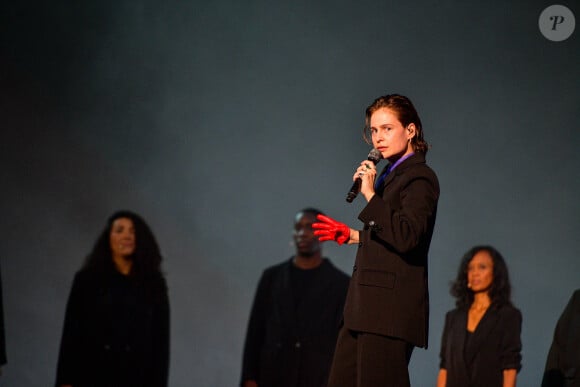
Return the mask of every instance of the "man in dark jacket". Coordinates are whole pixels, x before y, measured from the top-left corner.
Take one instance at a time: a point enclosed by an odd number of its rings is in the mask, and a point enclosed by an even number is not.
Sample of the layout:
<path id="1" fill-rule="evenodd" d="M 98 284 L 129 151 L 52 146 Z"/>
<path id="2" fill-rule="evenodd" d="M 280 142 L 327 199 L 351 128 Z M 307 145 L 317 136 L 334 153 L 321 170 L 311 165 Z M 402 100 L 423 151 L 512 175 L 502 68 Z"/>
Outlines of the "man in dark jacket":
<path id="1" fill-rule="evenodd" d="M 325 387 L 334 351 L 348 285 L 349 277 L 332 265 L 328 259 L 323 257 L 320 243 L 313 233 L 312 225 L 320 211 L 312 208 L 306 208 L 296 214 L 293 234 L 296 250 L 295 255 L 288 260 L 264 270 L 257 289 L 250 316 L 244 349 L 241 386 L 246 387 Z"/>
<path id="2" fill-rule="evenodd" d="M 546 362 L 545 371 L 543 376 L 542 387 L 576 387 L 580 386 L 580 289 L 577 289 L 573 294 L 558 321 L 554 333 L 553 339 Z"/>

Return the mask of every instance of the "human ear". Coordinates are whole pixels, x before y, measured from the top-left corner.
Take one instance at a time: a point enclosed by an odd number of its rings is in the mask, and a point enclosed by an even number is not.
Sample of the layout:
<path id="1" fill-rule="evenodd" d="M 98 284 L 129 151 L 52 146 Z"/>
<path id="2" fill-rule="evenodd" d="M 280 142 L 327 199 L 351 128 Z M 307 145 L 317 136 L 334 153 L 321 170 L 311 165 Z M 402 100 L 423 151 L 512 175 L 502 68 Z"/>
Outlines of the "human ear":
<path id="1" fill-rule="evenodd" d="M 408 138 L 409 140 L 413 138 L 414 137 L 416 132 L 416 128 L 414 124 L 412 123 L 408 125 L 406 129 L 408 133 Z"/>

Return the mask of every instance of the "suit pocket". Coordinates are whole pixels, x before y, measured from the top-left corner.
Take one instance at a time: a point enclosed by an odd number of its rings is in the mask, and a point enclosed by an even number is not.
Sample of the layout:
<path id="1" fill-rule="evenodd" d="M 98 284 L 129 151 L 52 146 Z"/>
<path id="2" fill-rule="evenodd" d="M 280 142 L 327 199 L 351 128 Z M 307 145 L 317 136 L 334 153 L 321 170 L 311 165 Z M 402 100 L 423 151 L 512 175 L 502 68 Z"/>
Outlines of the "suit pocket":
<path id="1" fill-rule="evenodd" d="M 392 272 L 375 270 L 363 270 L 359 273 L 359 284 L 366 286 L 372 286 L 385 288 L 392 289 L 395 287 L 396 278 L 396 274 Z"/>

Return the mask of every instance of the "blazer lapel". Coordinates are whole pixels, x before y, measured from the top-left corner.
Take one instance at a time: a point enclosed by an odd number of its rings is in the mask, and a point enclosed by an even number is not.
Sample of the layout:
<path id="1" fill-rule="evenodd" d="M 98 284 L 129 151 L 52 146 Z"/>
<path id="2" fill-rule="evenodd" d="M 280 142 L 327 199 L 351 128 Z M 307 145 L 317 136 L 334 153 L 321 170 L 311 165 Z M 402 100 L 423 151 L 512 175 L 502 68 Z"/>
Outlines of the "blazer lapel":
<path id="1" fill-rule="evenodd" d="M 457 323 L 458 329 L 456 329 L 456 343 L 459 343 L 458 350 L 463 352 L 465 348 L 464 345 L 466 340 L 467 332 L 467 310 L 462 310 L 458 315 L 457 319 Z M 460 367 L 458 367 L 458 370 L 467 370 L 466 359 L 461 353 L 457 358 L 460 364 Z M 465 376 L 467 377 L 467 373 Z"/>

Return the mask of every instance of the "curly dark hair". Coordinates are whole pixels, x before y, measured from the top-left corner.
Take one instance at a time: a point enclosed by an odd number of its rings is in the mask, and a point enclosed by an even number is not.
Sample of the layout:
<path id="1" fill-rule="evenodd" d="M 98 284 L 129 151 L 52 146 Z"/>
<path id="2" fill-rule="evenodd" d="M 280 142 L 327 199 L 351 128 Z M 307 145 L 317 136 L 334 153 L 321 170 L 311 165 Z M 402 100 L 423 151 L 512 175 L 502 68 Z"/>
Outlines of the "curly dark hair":
<path id="1" fill-rule="evenodd" d="M 498 250 L 491 246 L 487 245 L 479 245 L 473 247 L 466 252 L 462 258 L 455 281 L 451 285 L 450 293 L 456 300 L 456 306 L 459 308 L 468 308 L 472 303 L 474 299 L 474 293 L 467 287 L 467 272 L 468 266 L 475 255 L 481 251 L 487 251 L 493 260 L 493 280 L 489 292 L 492 306 L 498 306 L 507 304 L 511 304 L 511 288 L 507 266 L 503 257 Z"/>
<path id="2" fill-rule="evenodd" d="M 411 144 L 415 152 L 426 154 L 430 146 L 424 139 L 423 129 L 421 121 L 417 112 L 413 104 L 409 98 L 398 94 L 383 95 L 374 100 L 372 104 L 367 107 L 365 113 L 365 126 L 363 130 L 363 138 L 368 144 L 372 145 L 372 141 L 370 135 L 370 120 L 373 113 L 382 108 L 387 108 L 395 112 L 401 124 L 405 127 L 412 123 L 416 126 L 416 134 L 411 140 Z"/>
<path id="3" fill-rule="evenodd" d="M 135 250 L 131 258 L 133 262 L 130 275 L 137 277 L 147 277 L 161 274 L 160 269 L 162 258 L 158 244 L 150 228 L 142 217 L 131 211 L 125 210 L 121 210 L 112 214 L 108 219 L 105 227 L 83 265 L 83 269 L 88 270 L 102 272 L 110 272 L 115 270 L 115 266 L 113 262 L 110 244 L 110 234 L 114 221 L 120 218 L 127 218 L 131 220 L 134 226 L 136 243 Z"/>

